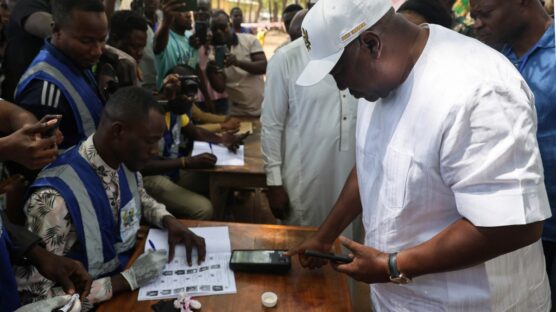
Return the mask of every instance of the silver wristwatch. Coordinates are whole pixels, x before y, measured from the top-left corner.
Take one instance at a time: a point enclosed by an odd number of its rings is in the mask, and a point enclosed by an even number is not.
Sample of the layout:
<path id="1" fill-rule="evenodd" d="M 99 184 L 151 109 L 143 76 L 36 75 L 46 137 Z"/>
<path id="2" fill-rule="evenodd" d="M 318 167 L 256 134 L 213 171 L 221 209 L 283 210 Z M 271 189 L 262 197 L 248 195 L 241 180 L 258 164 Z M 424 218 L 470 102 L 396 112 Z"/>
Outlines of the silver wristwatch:
<path id="1" fill-rule="evenodd" d="M 408 277 L 403 273 L 398 270 L 397 263 L 397 252 L 395 253 L 390 253 L 388 257 L 388 262 L 389 278 L 392 283 L 403 285 L 403 284 L 407 284 L 411 282 L 411 279 Z"/>

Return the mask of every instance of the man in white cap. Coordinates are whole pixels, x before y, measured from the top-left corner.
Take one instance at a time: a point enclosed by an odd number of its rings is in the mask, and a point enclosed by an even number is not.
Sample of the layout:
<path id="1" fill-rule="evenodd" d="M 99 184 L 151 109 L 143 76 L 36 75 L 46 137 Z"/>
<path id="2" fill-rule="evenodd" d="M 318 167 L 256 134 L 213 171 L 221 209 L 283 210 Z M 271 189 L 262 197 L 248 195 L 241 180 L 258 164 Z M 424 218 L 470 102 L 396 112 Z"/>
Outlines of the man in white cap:
<path id="1" fill-rule="evenodd" d="M 377 311 L 549 311 L 550 295 L 540 237 L 543 221 L 551 215 L 543 180 L 543 172 L 536 136 L 536 118 L 532 93 L 515 68 L 501 54 L 477 41 L 435 25 L 412 25 L 394 12 L 388 0 L 320 0 L 309 12 L 303 23 L 303 35 L 311 60 L 297 81 L 301 85 L 313 85 L 330 73 L 340 89 L 347 89 L 360 99 L 356 132 L 356 163 L 334 208 L 314 236 L 288 253 L 300 255 L 303 266 L 316 267 L 323 265 L 323 260 L 303 254 L 309 249 L 328 251 L 343 228 L 361 212 L 366 233 L 364 246 L 341 237 L 342 243 L 351 250 L 352 263 L 346 264 L 333 263 L 334 269 L 371 284 L 372 303 Z"/>

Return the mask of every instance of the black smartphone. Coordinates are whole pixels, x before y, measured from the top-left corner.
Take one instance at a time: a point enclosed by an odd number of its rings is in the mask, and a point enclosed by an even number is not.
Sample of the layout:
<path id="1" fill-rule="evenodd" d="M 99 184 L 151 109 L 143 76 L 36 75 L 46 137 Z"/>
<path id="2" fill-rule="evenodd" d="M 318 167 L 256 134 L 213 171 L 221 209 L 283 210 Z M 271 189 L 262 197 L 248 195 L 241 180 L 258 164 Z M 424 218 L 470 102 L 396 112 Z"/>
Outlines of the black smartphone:
<path id="1" fill-rule="evenodd" d="M 195 34 L 199 40 L 200 44 L 205 44 L 207 41 L 208 21 L 195 21 Z"/>
<path id="2" fill-rule="evenodd" d="M 224 45 L 219 45 L 215 46 L 215 62 L 217 66 L 218 69 L 223 69 L 225 66 L 225 58 L 228 51 L 227 52 L 227 47 Z"/>
<path id="3" fill-rule="evenodd" d="M 48 114 L 42 118 L 40 122 L 44 123 L 48 123 L 55 119 L 56 121 L 54 125 L 50 126 L 50 128 L 45 131 L 42 136 L 45 138 L 50 137 L 54 135 L 56 130 L 59 128 L 60 120 L 61 122 L 62 115 Z"/>
<path id="4" fill-rule="evenodd" d="M 353 259 L 349 257 L 342 255 L 338 255 L 331 253 L 327 253 L 321 252 L 314 250 L 305 250 L 304 255 L 315 257 L 322 258 L 336 262 L 343 263 L 351 263 Z"/>
<path id="5" fill-rule="evenodd" d="M 180 7 L 179 11 L 184 12 L 190 11 L 194 11 L 198 10 L 197 0 L 176 0 L 179 3 L 181 3 L 184 4 Z M 163 4 L 174 1 L 174 0 L 163 0 L 162 3 Z"/>
<path id="6" fill-rule="evenodd" d="M 285 255 L 286 250 L 232 250 L 232 253 L 229 264 L 232 270 L 241 272 L 258 273 L 285 274 L 291 269 L 291 261 L 290 257 Z"/>

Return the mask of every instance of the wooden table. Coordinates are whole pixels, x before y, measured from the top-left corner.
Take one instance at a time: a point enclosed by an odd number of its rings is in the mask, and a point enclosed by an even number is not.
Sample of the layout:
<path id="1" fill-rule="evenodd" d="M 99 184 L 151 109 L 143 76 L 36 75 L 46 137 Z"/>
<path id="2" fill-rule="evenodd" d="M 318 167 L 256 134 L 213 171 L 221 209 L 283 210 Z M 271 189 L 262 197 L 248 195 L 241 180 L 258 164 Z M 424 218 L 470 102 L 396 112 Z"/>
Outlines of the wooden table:
<path id="1" fill-rule="evenodd" d="M 294 312 L 307 311 L 331 312 L 352 311 L 351 303 L 346 276 L 336 272 L 329 266 L 316 270 L 302 269 L 296 256 L 292 261 L 291 271 L 285 275 L 235 273 L 237 294 L 196 297 L 204 305 L 201 311 L 210 312 L 290 311 Z M 218 226 L 227 225 L 229 229 L 232 249 L 286 249 L 296 245 L 311 235 L 317 229 L 309 227 L 298 227 L 274 225 L 264 225 L 183 220 L 183 223 L 190 227 L 199 226 Z M 97 311 L 128 311 L 143 312 L 152 311 L 151 306 L 157 301 L 137 301 L 138 291 L 125 293 L 115 296 L 112 300 L 101 305 Z M 261 294 L 266 291 L 274 291 L 278 296 L 278 305 L 274 308 L 264 308 L 261 303 Z M 130 263 L 138 257 L 144 249 L 145 238 L 141 238 Z M 336 241 L 335 250 L 339 253 L 339 245 Z"/>
<path id="2" fill-rule="evenodd" d="M 253 123 L 253 133 L 245 139 L 244 154 L 245 166 L 218 166 L 214 168 L 194 170 L 194 171 L 207 173 L 209 176 L 209 185 L 210 199 L 213 205 L 214 211 L 213 219 L 217 220 L 223 220 L 224 213 L 226 202 L 226 190 L 230 188 L 259 188 L 266 187 L 266 177 L 261 150 L 261 129 L 258 119 L 249 118 L 251 119 L 242 118 L 242 121 L 249 121 Z"/>

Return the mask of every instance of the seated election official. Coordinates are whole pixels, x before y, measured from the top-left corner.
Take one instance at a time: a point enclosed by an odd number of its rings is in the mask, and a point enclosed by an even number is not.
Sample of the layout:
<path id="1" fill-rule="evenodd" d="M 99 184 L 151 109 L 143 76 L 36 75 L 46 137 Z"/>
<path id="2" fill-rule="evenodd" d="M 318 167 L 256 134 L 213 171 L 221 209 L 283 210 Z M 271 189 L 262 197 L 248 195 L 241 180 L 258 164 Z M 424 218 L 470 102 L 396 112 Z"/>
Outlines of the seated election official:
<path id="1" fill-rule="evenodd" d="M 213 210 L 212 205 L 208 199 L 200 194 L 208 193 L 208 180 L 204 177 L 186 170 L 193 169 L 212 168 L 217 160 L 215 155 L 208 153 L 193 156 L 189 155 L 193 140 L 223 145 L 234 151 L 238 148 L 245 136 L 238 136 L 225 132 L 219 135 L 194 125 L 188 117 L 195 102 L 196 87 L 194 87 L 198 78 L 193 73 L 193 68 L 179 66 L 174 69 L 175 73 L 167 76 L 164 83 L 166 96 L 169 100 L 165 110 L 166 128 L 160 148 L 161 157 L 151 160 L 142 171 L 145 175 L 145 189 L 157 200 L 165 204 L 172 213 L 180 217 L 209 220 L 212 216 Z"/>
<path id="2" fill-rule="evenodd" d="M 28 305 L 21 307 L 14 272 L 12 265 L 26 263 L 33 265 L 41 274 L 61 286 L 65 293 L 70 294 L 78 292 L 82 295 L 88 295 L 92 279 L 80 262 L 52 254 L 44 249 L 40 238 L 23 227 L 12 224 L 5 213 L 6 201 L 1 201 L 0 209 L 0 311 L 37 311 L 38 307 L 54 309 L 61 306 L 69 301 L 69 296 L 62 296 L 40 301 L 35 305 Z M 9 102 L 0 100 L 0 132 L 8 134 L 0 138 L 0 161 L 12 160 L 31 169 L 41 168 L 55 159 L 57 154 L 56 135 L 47 135 L 48 131 L 54 126 L 53 122 L 38 122 L 32 114 Z M 19 176 L 9 176 L 5 169 L 4 164 L 0 162 L 0 194 L 5 194 L 9 188 L 12 181 L 17 180 Z"/>
<path id="3" fill-rule="evenodd" d="M 307 249 L 327 252 L 342 230 L 360 213 L 365 227 L 365 243 L 360 244 L 343 237 L 339 239 L 350 251 L 351 262 L 346 264 L 332 263 L 333 268 L 360 281 L 370 284 L 371 302 L 375 311 L 550 311 L 550 291 L 541 241 L 543 222 L 551 216 L 537 136 L 537 115 L 535 111 L 535 96 L 515 67 L 500 53 L 476 40 L 434 24 L 415 25 L 393 10 L 390 0 L 319 0 L 306 16 L 302 25 L 304 42 L 311 59 L 297 81 L 298 85 L 311 86 L 331 74 L 340 90 L 346 89 L 359 99 L 356 130 L 356 164 L 330 214 L 312 237 L 290 251 L 289 255 L 299 254 L 302 265 L 316 268 L 324 263 L 320 259 L 304 254 Z M 503 1 L 516 5 L 522 1 Z"/>
<path id="4" fill-rule="evenodd" d="M 90 294 L 83 303 L 92 304 L 110 299 L 113 295 L 124 291 L 135 290 L 158 276 L 166 262 L 173 259 L 176 244 L 186 244 L 188 263 L 191 263 L 191 249 L 197 248 L 199 255 L 198 262 L 204 261 L 205 253 L 204 239 L 195 235 L 168 212 L 163 204 L 158 203 L 145 192 L 139 171 L 158 151 L 158 143 L 165 130 L 163 111 L 150 92 L 139 87 L 127 87 L 119 90 L 112 95 L 105 106 L 97 132 L 82 143 L 61 154 L 55 162 L 44 168 L 30 188 L 30 195 L 25 206 L 28 228 L 43 239 L 48 250 L 58 255 L 63 255 L 80 261 L 94 278 Z M 129 269 L 124 271 L 135 244 L 141 218 L 156 227 L 168 229 L 169 250 L 159 250 L 142 255 Z M 30 295 L 22 299 L 31 301 L 37 296 L 47 297 L 56 295 L 56 290 L 50 282 L 36 272 L 18 277 L 19 293 Z"/>

